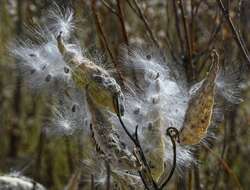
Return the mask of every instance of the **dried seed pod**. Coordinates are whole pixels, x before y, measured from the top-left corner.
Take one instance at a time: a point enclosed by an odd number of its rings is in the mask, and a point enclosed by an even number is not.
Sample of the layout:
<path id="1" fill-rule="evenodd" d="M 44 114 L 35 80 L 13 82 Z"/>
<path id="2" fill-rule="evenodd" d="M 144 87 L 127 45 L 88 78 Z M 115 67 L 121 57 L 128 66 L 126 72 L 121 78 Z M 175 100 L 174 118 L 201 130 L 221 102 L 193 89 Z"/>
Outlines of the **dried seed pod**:
<path id="1" fill-rule="evenodd" d="M 76 68 L 72 74 L 72 78 L 78 87 L 83 89 L 87 88 L 88 93 L 92 98 L 95 103 L 99 106 L 107 109 L 112 112 L 117 113 L 118 111 L 114 105 L 113 99 L 117 95 L 120 100 L 120 110 L 124 110 L 123 105 L 123 95 L 120 87 L 113 77 L 111 77 L 108 72 L 94 63 L 89 60 L 89 59 L 77 56 L 71 51 L 67 49 L 62 38 L 62 33 L 60 33 L 57 38 L 58 48 L 61 53 L 64 57 L 65 61 L 69 60 L 68 64 L 74 68 Z"/>
<path id="2" fill-rule="evenodd" d="M 216 83 L 216 78 L 219 72 L 219 56 L 217 52 L 213 50 L 211 55 L 212 59 L 212 64 L 209 72 L 208 73 L 206 78 L 200 86 L 200 87 L 192 96 L 189 102 L 188 108 L 185 117 L 183 127 L 180 132 L 180 144 L 191 145 L 197 144 L 207 135 L 207 130 L 209 126 L 211 121 L 214 104 L 215 93 Z"/>
<path id="3" fill-rule="evenodd" d="M 92 129 L 94 141 L 96 145 L 107 157 L 111 156 L 111 161 L 114 166 L 122 168 L 126 170 L 133 171 L 140 169 L 140 165 L 137 161 L 135 157 L 124 145 L 120 140 L 119 136 L 116 132 L 114 128 L 108 119 L 107 113 L 105 111 L 98 109 L 96 103 L 92 100 L 92 96 L 90 96 L 87 91 L 87 100 L 89 103 L 90 110 L 92 114 L 92 123 L 93 121 Z"/>

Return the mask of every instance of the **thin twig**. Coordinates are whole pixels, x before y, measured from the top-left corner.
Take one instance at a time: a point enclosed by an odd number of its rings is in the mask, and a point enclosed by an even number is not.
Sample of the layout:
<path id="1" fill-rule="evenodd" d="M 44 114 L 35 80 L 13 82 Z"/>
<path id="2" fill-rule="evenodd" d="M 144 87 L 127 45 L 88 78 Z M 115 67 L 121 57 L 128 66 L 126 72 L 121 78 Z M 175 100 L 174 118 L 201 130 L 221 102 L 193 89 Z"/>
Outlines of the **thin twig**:
<path id="1" fill-rule="evenodd" d="M 222 160 L 223 158 L 224 160 L 224 156 L 227 148 L 227 127 L 228 123 L 226 123 L 223 129 L 224 129 L 223 145 L 222 147 L 221 156 L 220 154 Z M 217 171 L 215 175 L 215 181 L 213 186 L 213 190 L 216 190 L 217 188 L 217 187 L 220 177 L 221 172 L 220 171 L 220 166 L 217 170 Z"/>
<path id="2" fill-rule="evenodd" d="M 177 55 L 176 57 L 175 50 L 173 48 L 174 46 L 170 39 L 170 37 L 167 31 L 166 33 L 166 37 L 164 38 L 163 39 L 166 45 L 169 50 L 170 54 L 173 59 L 175 63 L 179 63 L 180 61 L 179 59 L 178 61 Z"/>
<path id="3" fill-rule="evenodd" d="M 124 16 L 122 11 L 121 2 L 120 0 L 116 0 L 117 7 L 118 11 L 111 7 L 105 0 L 101 0 L 103 4 L 109 11 L 117 16 L 120 22 L 121 27 L 122 31 L 122 36 L 123 34 L 124 41 L 126 44 L 126 45 L 130 44 L 128 42 L 128 37 L 127 32 L 125 26 Z"/>
<path id="4" fill-rule="evenodd" d="M 140 18 L 140 15 L 137 11 L 135 7 L 134 9 L 134 7 L 130 1 L 131 0 L 126 0 L 129 6 L 137 16 L 138 17 Z"/>
<path id="5" fill-rule="evenodd" d="M 140 19 L 144 24 L 146 29 L 147 30 L 149 34 L 151 39 L 155 45 L 155 46 L 159 48 L 160 46 L 152 30 L 151 31 L 151 27 L 150 27 L 148 22 L 146 18 L 142 12 L 142 11 L 136 0 L 133 0 L 134 6 L 135 4 L 136 9 L 134 8 L 129 0 L 127 0 L 128 4 L 130 7 Z"/>
<path id="6" fill-rule="evenodd" d="M 118 17 L 119 17 L 119 15 L 116 10 L 111 7 L 105 0 L 101 0 L 103 4 L 110 12 L 114 14 Z"/>
<path id="7" fill-rule="evenodd" d="M 193 174 L 191 169 L 189 169 L 188 172 L 188 188 L 186 189 L 191 190 L 193 189 Z"/>
<path id="8" fill-rule="evenodd" d="M 118 67 L 117 62 L 116 62 L 111 50 L 111 48 L 109 46 L 107 39 L 101 26 L 100 20 L 96 10 L 96 0 L 92 0 L 92 1 L 91 5 L 93 14 L 95 18 L 96 26 L 101 36 L 101 39 L 102 43 L 105 47 L 108 52 L 108 53 L 110 56 L 112 62 L 114 66 L 115 67 L 120 79 L 123 85 L 123 78 L 121 73 Z"/>
<path id="9" fill-rule="evenodd" d="M 44 148 L 46 140 L 45 138 L 46 138 L 44 131 L 41 129 L 38 143 L 36 151 L 36 155 L 34 167 L 33 169 L 34 169 L 33 171 L 35 175 L 35 178 L 38 179 L 42 176 L 39 175 L 41 175 L 41 171 L 42 161 L 44 153 Z"/>
<path id="10" fill-rule="evenodd" d="M 146 189 L 146 190 L 150 190 L 150 188 L 148 186 L 146 181 L 145 180 L 143 175 L 141 171 L 138 171 L 140 177 L 142 181 L 144 186 Z"/>
<path id="11" fill-rule="evenodd" d="M 198 11 L 203 1 L 204 2 L 206 0 L 202 0 L 200 1 L 196 4 L 196 7 L 194 11 L 194 17 L 196 17 L 198 13 Z"/>
<path id="12" fill-rule="evenodd" d="M 96 0 L 92 0 L 92 4 L 91 5 L 93 14 L 95 18 L 96 26 L 101 36 L 101 40 L 106 49 L 107 50 L 114 65 L 116 66 L 116 63 L 113 55 L 111 49 L 108 44 L 107 39 L 101 26 L 100 20 L 96 10 Z"/>
<path id="13" fill-rule="evenodd" d="M 194 17 L 195 19 L 194 14 L 194 6 L 195 8 L 194 4 L 194 0 L 191 0 L 191 12 L 190 27 L 190 47 L 192 52 L 194 49 L 194 38 L 195 40 L 194 35 Z"/>
<path id="14" fill-rule="evenodd" d="M 91 190 L 95 190 L 94 183 L 94 177 L 95 176 L 91 175 Z"/>
<path id="15" fill-rule="evenodd" d="M 194 165 L 194 169 L 195 183 L 195 190 L 200 190 L 201 189 L 200 182 L 200 171 L 198 166 L 196 165 Z"/>
<path id="16" fill-rule="evenodd" d="M 110 189 L 111 185 L 110 187 L 111 179 L 111 171 L 110 166 L 107 160 L 106 162 L 106 169 L 107 173 L 106 186 L 106 190 L 110 190 Z"/>
<path id="17" fill-rule="evenodd" d="M 179 3 L 179 5 L 181 12 L 183 25 L 185 38 L 186 42 L 187 53 L 188 59 L 189 64 L 191 68 L 190 69 L 190 73 L 192 76 L 191 78 L 192 80 L 195 75 L 194 74 L 194 67 L 192 61 L 192 49 L 191 44 L 189 31 L 186 18 L 184 10 L 183 1 L 184 0 L 180 0 Z"/>
<path id="18" fill-rule="evenodd" d="M 150 182 L 153 186 L 155 190 L 158 190 L 158 187 L 156 183 L 153 179 L 149 165 L 146 159 L 145 155 L 141 146 L 140 143 L 138 136 L 138 126 L 136 126 L 135 135 L 135 137 L 129 132 L 123 121 L 121 117 L 119 105 L 119 102 L 118 97 L 114 97 L 114 105 L 118 106 L 117 107 L 118 113 L 117 111 L 117 116 L 125 132 L 132 141 L 134 144 L 136 148 L 136 150 L 138 150 L 139 155 L 139 159 L 137 155 L 135 155 L 135 156 L 139 164 L 142 160 L 143 164 L 143 165 L 146 169 L 147 173 L 147 177 L 149 177 Z M 150 190 L 142 172 L 139 169 L 139 174 L 146 189 Z"/>
<path id="19" fill-rule="evenodd" d="M 229 166 L 226 161 L 222 158 L 210 148 L 207 145 L 203 144 L 203 148 L 204 146 L 205 148 L 206 149 L 215 156 L 223 167 L 226 172 L 228 172 L 228 174 L 232 177 L 239 189 L 242 189 L 242 187 L 238 178 L 231 168 Z"/>
<path id="20" fill-rule="evenodd" d="M 128 40 L 127 31 L 126 32 L 124 17 L 121 6 L 121 0 L 116 0 L 117 4 L 118 12 L 118 17 L 121 25 L 123 37 L 124 38 L 124 42 L 126 43 L 127 46 L 129 44 Z"/>
<path id="21" fill-rule="evenodd" d="M 180 28 L 179 24 L 180 22 L 178 15 L 178 9 L 176 5 L 176 0 L 173 0 L 172 5 L 173 3 L 173 7 L 175 19 L 175 26 L 176 30 L 180 45 L 181 49 L 181 53 L 184 54 L 184 50 L 183 43 L 184 45 L 183 41 Z"/>
<path id="22" fill-rule="evenodd" d="M 250 63 L 249 53 L 243 40 L 238 30 L 234 24 L 230 16 L 229 11 L 230 10 L 226 9 L 222 1 L 221 0 L 217 0 L 217 3 L 224 16 L 227 21 L 232 33 L 233 33 L 234 40 L 235 40 L 239 48 L 240 48 L 243 55 L 248 63 L 249 65 Z"/>
<path id="23" fill-rule="evenodd" d="M 171 56 L 174 61 L 174 62 L 179 63 L 180 63 L 180 60 L 178 60 L 177 55 L 178 54 L 174 48 L 175 47 L 177 46 L 175 45 L 173 45 L 169 32 L 169 31 L 171 27 L 169 26 L 170 22 L 170 18 L 171 18 L 169 14 L 170 10 L 169 12 L 169 3 L 166 3 L 167 18 L 166 23 L 166 31 L 165 33 L 166 37 L 163 37 L 164 43 L 162 44 L 166 44 L 167 49 L 169 49 L 169 52 Z M 183 48 L 181 48 L 181 53 L 182 55 Z M 182 46 L 182 43 L 179 44 Z M 179 58 L 179 55 L 178 56 Z"/>
<path id="24" fill-rule="evenodd" d="M 165 187 L 172 177 L 174 173 L 176 166 L 176 145 L 175 140 L 176 138 L 178 143 L 179 141 L 179 133 L 177 129 L 173 127 L 169 127 L 166 132 L 166 135 L 170 137 L 173 147 L 173 162 L 171 170 L 167 178 L 160 187 L 160 189 L 163 189 Z M 171 133 L 174 132 L 174 134 Z"/>
<path id="25" fill-rule="evenodd" d="M 66 152 L 66 154 L 68 165 L 69 171 L 72 173 L 74 170 L 74 163 L 73 159 L 74 157 L 71 150 L 70 144 L 70 140 L 68 136 L 64 136 L 64 140 Z"/>
<path id="26" fill-rule="evenodd" d="M 158 189 L 158 186 L 154 180 L 152 176 L 151 170 L 146 158 L 140 143 L 138 135 L 138 124 L 136 127 L 135 134 L 135 138 L 138 144 L 139 149 L 141 158 L 143 162 L 146 167 L 147 171 L 147 175 L 148 173 L 147 177 L 149 177 L 150 182 L 156 190 Z"/>
<path id="27" fill-rule="evenodd" d="M 221 21 L 213 30 L 208 41 L 204 47 L 206 47 L 202 50 L 195 56 L 194 61 L 194 62 L 198 60 L 201 56 L 207 55 L 207 57 L 209 56 L 208 53 L 209 52 L 211 51 L 213 47 L 211 47 L 211 46 L 216 39 L 217 35 L 221 29 L 222 23 Z M 203 69 L 204 69 L 206 60 L 208 59 L 206 57 L 202 63 L 201 63 L 199 68 L 197 70 L 198 75 Z"/>

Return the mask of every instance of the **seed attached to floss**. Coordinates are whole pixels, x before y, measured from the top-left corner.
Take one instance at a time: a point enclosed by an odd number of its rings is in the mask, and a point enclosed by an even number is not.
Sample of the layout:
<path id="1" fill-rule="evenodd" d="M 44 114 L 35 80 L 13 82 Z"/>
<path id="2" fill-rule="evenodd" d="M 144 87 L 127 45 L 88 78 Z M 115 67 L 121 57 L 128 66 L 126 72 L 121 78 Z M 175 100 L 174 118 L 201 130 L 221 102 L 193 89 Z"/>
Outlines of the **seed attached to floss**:
<path id="1" fill-rule="evenodd" d="M 42 70 L 45 70 L 46 69 L 46 65 L 45 64 L 42 68 Z"/>
<path id="2" fill-rule="evenodd" d="M 31 57 L 35 57 L 36 55 L 32 53 L 28 55 Z"/>
<path id="3" fill-rule="evenodd" d="M 158 71 L 157 74 L 155 78 L 156 81 L 160 76 L 160 73 Z"/>
<path id="4" fill-rule="evenodd" d="M 34 69 L 33 68 L 30 72 L 31 75 L 35 73 L 37 71 Z"/>
<path id="5" fill-rule="evenodd" d="M 147 55 L 146 57 L 148 61 L 149 60 L 151 59 L 151 55 Z"/>
<path id="6" fill-rule="evenodd" d="M 132 112 L 136 115 L 140 113 L 140 108 L 136 108 L 136 109 Z"/>
<path id="7" fill-rule="evenodd" d="M 71 112 L 76 112 L 76 104 L 73 105 L 71 110 L 73 111 Z"/>
<path id="8" fill-rule="evenodd" d="M 64 67 L 64 71 L 67 75 L 68 74 L 70 70 L 69 69 L 68 67 Z"/>
<path id="9" fill-rule="evenodd" d="M 46 76 L 45 81 L 48 82 L 51 80 L 52 76 L 50 74 Z"/>

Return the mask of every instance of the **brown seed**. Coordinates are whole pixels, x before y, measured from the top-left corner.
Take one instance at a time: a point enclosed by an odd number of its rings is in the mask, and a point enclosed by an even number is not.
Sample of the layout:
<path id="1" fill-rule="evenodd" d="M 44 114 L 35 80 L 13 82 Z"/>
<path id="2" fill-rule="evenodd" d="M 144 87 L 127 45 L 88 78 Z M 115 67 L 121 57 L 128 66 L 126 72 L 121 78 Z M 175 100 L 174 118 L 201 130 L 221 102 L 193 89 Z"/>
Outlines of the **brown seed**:
<path id="1" fill-rule="evenodd" d="M 45 81 L 48 82 L 51 80 L 52 76 L 50 74 L 46 76 Z"/>
<path id="2" fill-rule="evenodd" d="M 32 53 L 28 55 L 31 57 L 35 57 L 36 55 Z"/>
<path id="3" fill-rule="evenodd" d="M 72 112 L 76 112 L 76 106 L 75 103 L 72 107 Z"/>
<path id="4" fill-rule="evenodd" d="M 134 111 L 134 115 L 135 113 L 136 115 L 140 113 L 140 108 L 136 108 Z"/>
<path id="5" fill-rule="evenodd" d="M 68 67 L 64 67 L 64 71 L 65 73 L 69 73 L 69 68 Z"/>
<path id="6" fill-rule="evenodd" d="M 36 71 L 37 70 L 33 69 L 30 71 L 30 74 L 34 74 Z"/>
<path id="7" fill-rule="evenodd" d="M 151 59 L 151 55 L 147 55 L 146 57 L 149 61 Z"/>

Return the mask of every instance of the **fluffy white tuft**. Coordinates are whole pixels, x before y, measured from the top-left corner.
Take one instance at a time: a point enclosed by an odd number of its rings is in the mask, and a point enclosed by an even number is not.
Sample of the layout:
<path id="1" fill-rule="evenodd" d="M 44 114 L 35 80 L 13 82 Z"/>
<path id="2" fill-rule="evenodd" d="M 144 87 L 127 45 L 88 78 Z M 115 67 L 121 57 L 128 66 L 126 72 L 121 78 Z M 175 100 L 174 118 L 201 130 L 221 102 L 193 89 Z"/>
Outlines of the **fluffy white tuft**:
<path id="1" fill-rule="evenodd" d="M 183 124 L 185 113 L 188 105 L 189 95 L 186 87 L 182 85 L 179 85 L 178 81 L 173 77 L 168 63 L 160 51 L 156 49 L 146 49 L 146 52 L 140 48 L 132 47 L 122 47 L 123 54 L 120 59 L 127 81 L 135 81 L 135 84 L 127 82 L 131 84 L 129 89 L 132 89 L 132 92 L 126 94 L 126 111 L 124 116 L 124 120 L 130 131 L 134 132 L 136 124 L 139 124 L 139 135 L 142 142 L 151 142 L 152 140 L 145 137 L 143 131 L 148 127 L 149 123 L 153 123 L 157 118 L 154 114 L 150 117 L 150 113 L 154 113 L 157 109 L 160 113 L 159 117 L 161 117 L 163 125 L 159 130 L 165 135 L 167 127 L 174 127 L 180 130 Z M 177 151 L 177 168 L 181 169 L 183 166 L 187 166 L 194 161 L 194 160 L 189 147 L 184 147 L 178 146 Z M 165 160 L 168 165 L 172 165 L 173 154 L 172 143 L 166 135 L 165 138 Z M 149 149 L 154 147 L 144 147 Z M 150 146 L 150 143 L 145 143 L 149 146 Z M 151 138 L 160 138 L 158 137 L 150 137 Z"/>
<path id="2" fill-rule="evenodd" d="M 169 127 L 173 127 L 180 131 L 183 126 L 184 119 L 190 98 L 199 90 L 203 82 L 203 80 L 195 84 L 188 90 L 186 77 L 181 75 L 182 69 L 176 66 L 166 59 L 162 52 L 156 48 L 129 46 L 125 46 L 121 49 L 122 53 L 120 60 L 121 70 L 128 88 L 125 93 L 125 113 L 123 118 L 124 122 L 131 134 L 135 132 L 136 125 L 139 125 L 139 129 L 138 134 L 144 150 L 151 150 L 157 148 L 164 151 L 162 157 L 167 167 L 166 170 L 170 169 L 173 163 L 173 146 L 169 137 L 165 135 L 166 131 Z M 87 134 L 89 139 L 94 138 L 92 134 L 96 130 L 90 131 L 91 116 L 86 97 L 85 91 L 78 89 L 72 80 L 72 76 L 78 67 L 69 66 L 70 59 L 78 60 L 80 64 L 84 63 L 84 59 L 86 58 L 76 40 L 72 38 L 72 34 L 75 28 L 73 21 L 73 13 L 71 9 L 62 10 L 57 4 L 49 10 L 45 25 L 30 29 L 30 33 L 34 36 L 28 40 L 20 40 L 11 46 L 10 50 L 14 58 L 18 60 L 17 68 L 22 72 L 24 77 L 31 88 L 36 89 L 46 89 L 53 93 L 53 98 L 57 100 L 52 106 L 53 117 L 50 122 L 48 130 L 49 134 L 54 134 L 71 135 L 77 130 L 82 130 Z M 222 96 L 231 103 L 241 103 L 238 74 L 229 70 L 228 71 L 221 72 L 216 81 L 217 89 L 217 93 Z M 88 178 L 95 172 L 95 182 L 96 186 L 106 184 L 106 168 L 103 158 L 98 157 L 90 152 L 92 161 L 86 159 L 85 164 L 86 173 Z M 187 167 L 196 162 L 192 154 L 192 148 L 195 146 L 183 146 L 177 143 L 177 148 L 176 152 L 177 160 L 177 170 L 181 174 L 182 168 Z M 125 184 L 126 180 L 121 180 L 122 178 L 132 180 L 128 183 L 142 185 L 138 182 L 139 177 L 112 166 L 112 183 L 116 183 L 116 179 Z M 123 130 L 115 113 L 109 113 L 107 118 L 114 124 L 121 139 L 132 152 L 133 144 Z M 67 53 L 63 55 L 59 52 L 56 38 L 61 32 Z M 214 108 L 213 117 L 213 126 L 222 116 Z M 150 135 L 150 127 L 154 127 L 156 132 Z M 112 126 L 105 126 L 105 122 L 100 124 L 108 130 Z M 100 60 L 94 59 L 94 63 L 103 61 L 99 55 Z M 161 141 L 152 141 L 158 138 L 164 139 Z M 160 142 L 164 142 L 164 146 L 161 146 Z M 156 124 L 157 122 L 161 120 L 161 124 Z M 106 138 L 107 135 L 101 137 Z"/>
<path id="3" fill-rule="evenodd" d="M 50 87 L 52 82 L 53 84 L 57 80 L 61 80 L 61 79 L 67 83 L 70 79 L 71 76 L 69 68 L 63 60 L 57 48 L 55 41 L 51 41 L 41 46 L 37 45 L 31 45 L 22 43 L 16 46 L 16 48 L 12 48 L 12 53 L 19 61 L 17 67 L 21 69 L 24 77 L 31 88 L 37 88 Z"/>
<path id="4" fill-rule="evenodd" d="M 54 2 L 54 6 L 52 8 L 48 10 L 47 17 L 47 24 L 50 31 L 56 36 L 58 36 L 62 31 L 64 39 L 68 39 L 72 36 L 71 35 L 75 28 L 75 25 L 73 21 L 74 16 L 73 14 L 73 10 L 72 10 L 69 8 L 64 9 L 60 7 L 56 4 Z"/>
<path id="5" fill-rule="evenodd" d="M 40 184 L 36 182 L 32 179 L 23 176 L 9 175 L 2 175 L 4 176 L 0 176 L 0 188 L 1 190 L 8 189 L 17 189 L 21 190 L 23 189 L 27 190 L 31 190 L 35 188 L 38 190 L 45 190 L 45 188 Z"/>
<path id="6" fill-rule="evenodd" d="M 55 134 L 70 135 L 77 131 L 81 130 L 82 131 L 86 134 L 90 134 L 89 128 L 91 117 L 86 101 L 85 92 L 78 91 L 77 89 L 70 89 L 70 94 L 63 92 L 62 91 L 59 95 L 59 100 L 56 105 L 52 108 L 53 118 L 52 118 L 50 123 L 52 127 L 48 128 L 47 132 L 50 134 Z"/>
<path id="7" fill-rule="evenodd" d="M 226 68 L 223 70 L 221 70 L 216 80 L 217 89 L 217 93 L 223 97 L 228 101 L 234 104 L 238 104 L 242 102 L 243 100 L 241 97 L 241 90 L 239 86 L 241 80 L 240 79 L 240 74 L 237 70 L 230 68 Z"/>

